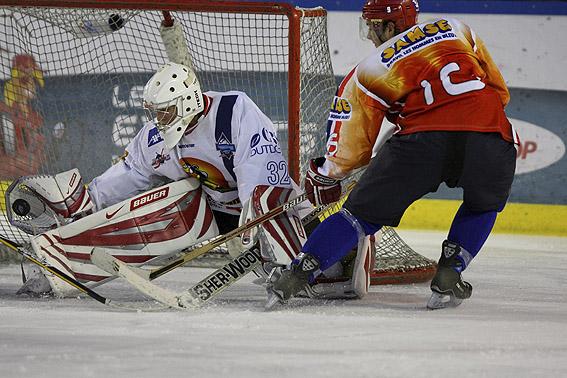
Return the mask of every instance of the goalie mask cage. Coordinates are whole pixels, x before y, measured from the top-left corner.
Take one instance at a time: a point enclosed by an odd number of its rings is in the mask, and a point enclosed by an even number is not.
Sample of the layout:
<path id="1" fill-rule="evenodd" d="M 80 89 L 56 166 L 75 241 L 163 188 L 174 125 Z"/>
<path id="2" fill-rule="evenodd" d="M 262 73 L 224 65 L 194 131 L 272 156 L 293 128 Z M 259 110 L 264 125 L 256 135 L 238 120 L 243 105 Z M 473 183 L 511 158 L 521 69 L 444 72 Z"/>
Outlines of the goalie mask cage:
<path id="1" fill-rule="evenodd" d="M 204 91 L 240 90 L 247 93 L 276 126 L 281 147 L 288 160 L 290 174 L 298 183 L 309 159 L 324 153 L 328 110 L 336 88 L 327 41 L 326 12 L 323 8 L 301 9 L 286 3 L 269 2 L 106 0 L 92 1 L 0 0 L 0 158 L 0 205 L 4 206 L 4 193 L 12 180 L 23 175 L 52 174 L 77 167 L 87 182 L 110 166 L 121 154 L 145 121 L 142 100 L 143 86 L 158 67 L 169 60 L 159 28 L 161 23 L 171 17 L 181 25 L 190 60 Z M 373 283 L 414 282 L 430 279 L 435 272 L 435 263 L 416 253 L 400 239 L 393 229 L 386 228 L 378 247 Z M 0 230 L 1 235 L 17 241 L 25 241 L 26 235 L 9 225 L 2 207 Z"/>

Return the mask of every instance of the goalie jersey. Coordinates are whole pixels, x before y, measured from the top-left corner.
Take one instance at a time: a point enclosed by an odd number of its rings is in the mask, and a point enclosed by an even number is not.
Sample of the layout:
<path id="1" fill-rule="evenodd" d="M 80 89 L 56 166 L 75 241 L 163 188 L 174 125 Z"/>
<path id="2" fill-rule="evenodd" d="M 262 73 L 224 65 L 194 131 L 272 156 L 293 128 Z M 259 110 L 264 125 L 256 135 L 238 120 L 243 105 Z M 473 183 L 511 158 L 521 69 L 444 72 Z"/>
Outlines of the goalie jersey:
<path id="1" fill-rule="evenodd" d="M 167 180 L 175 181 L 191 176 L 198 178 L 202 183 L 212 209 L 232 214 L 239 214 L 242 207 L 241 203 L 249 199 L 254 188 L 260 184 L 283 187 L 292 187 L 287 164 L 281 150 L 273 123 L 269 119 L 245 93 L 236 91 L 228 92 L 204 92 L 205 109 L 194 128 L 185 134 L 173 150 L 167 151 L 161 135 L 153 122 L 146 123 L 127 147 L 125 155 L 121 161 L 93 180 L 89 185 L 89 192 L 98 210 L 133 196 Z"/>
<path id="2" fill-rule="evenodd" d="M 384 117 L 396 126 L 395 133 L 408 134 L 425 131 L 470 131 L 499 133 L 505 140 L 517 143 L 517 137 L 503 110 L 509 100 L 509 92 L 499 71 L 482 42 L 468 26 L 455 19 L 439 18 L 428 22 L 421 23 L 383 43 L 374 54 L 365 59 L 346 76 L 340 85 L 331 107 L 328 124 L 328 139 L 325 165 L 319 171 L 332 177 L 342 178 L 354 169 L 368 164 Z"/>

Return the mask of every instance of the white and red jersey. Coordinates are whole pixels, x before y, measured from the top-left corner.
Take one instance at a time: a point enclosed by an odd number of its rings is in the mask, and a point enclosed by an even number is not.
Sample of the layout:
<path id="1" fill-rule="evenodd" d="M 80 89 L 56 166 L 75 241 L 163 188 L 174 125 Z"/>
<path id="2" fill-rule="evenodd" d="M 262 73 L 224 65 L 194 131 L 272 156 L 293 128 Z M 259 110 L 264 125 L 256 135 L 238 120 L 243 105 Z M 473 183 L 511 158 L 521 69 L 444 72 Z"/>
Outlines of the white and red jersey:
<path id="1" fill-rule="evenodd" d="M 483 43 L 469 27 L 456 19 L 438 18 L 415 26 L 387 41 L 349 73 L 342 82 L 333 101 L 329 118 L 329 138 L 327 144 L 326 163 L 319 171 L 332 177 L 342 178 L 354 169 L 367 165 L 384 117 L 396 125 L 398 134 L 407 134 L 425 131 L 472 131 L 500 133 L 505 140 L 517 142 L 516 136 L 504 112 L 504 108 L 509 100 L 509 92 L 501 75 Z"/>
<path id="2" fill-rule="evenodd" d="M 124 159 L 93 180 L 89 185 L 89 192 L 98 209 L 104 208 L 135 195 L 148 189 L 163 180 L 177 180 L 191 176 L 200 178 L 212 209 L 239 215 L 243 203 L 249 199 L 254 188 L 260 184 L 284 187 L 291 187 L 292 183 L 288 173 L 288 167 L 280 147 L 274 125 L 270 120 L 245 93 L 237 91 L 204 93 L 206 107 L 195 128 L 186 133 L 174 149 L 167 151 L 162 138 L 153 122 L 147 122 L 127 147 Z"/>

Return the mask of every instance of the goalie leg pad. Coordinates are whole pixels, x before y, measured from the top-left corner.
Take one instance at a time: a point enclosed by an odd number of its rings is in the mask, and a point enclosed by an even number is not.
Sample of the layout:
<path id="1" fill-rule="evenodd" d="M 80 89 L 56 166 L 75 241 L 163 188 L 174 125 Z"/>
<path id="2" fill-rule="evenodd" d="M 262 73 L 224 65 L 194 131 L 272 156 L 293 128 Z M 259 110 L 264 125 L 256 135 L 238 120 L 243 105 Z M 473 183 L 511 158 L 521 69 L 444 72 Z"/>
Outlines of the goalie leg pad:
<path id="1" fill-rule="evenodd" d="M 301 221 L 298 211 L 293 208 L 282 214 L 264 223 L 260 226 L 259 235 L 263 259 L 281 265 L 287 265 L 297 256 L 306 240 L 306 234 Z M 293 189 L 261 185 L 255 188 L 251 199 L 254 215 L 257 217 L 274 208 L 288 201 L 294 193 Z"/>
<path id="2" fill-rule="evenodd" d="M 356 298 L 363 298 L 368 292 L 370 284 L 370 275 L 373 264 L 375 252 L 375 239 L 373 234 L 364 238 L 364 242 L 359 246 L 354 263 L 352 277 L 352 291 Z"/>
<path id="3" fill-rule="evenodd" d="M 125 262 L 138 265 L 154 261 L 165 255 L 173 254 L 200 241 L 207 240 L 218 234 L 218 228 L 211 210 L 201 189 L 187 180 L 181 180 L 149 191 L 66 225 L 43 233 L 31 239 L 34 254 L 54 267 L 82 282 L 90 281 L 97 285 L 106 281 L 109 275 L 91 262 L 90 258 L 93 247 L 102 247 L 113 250 L 112 255 Z M 76 294 L 76 289 L 57 277 L 46 274 L 54 291 L 57 296 L 68 296 Z"/>

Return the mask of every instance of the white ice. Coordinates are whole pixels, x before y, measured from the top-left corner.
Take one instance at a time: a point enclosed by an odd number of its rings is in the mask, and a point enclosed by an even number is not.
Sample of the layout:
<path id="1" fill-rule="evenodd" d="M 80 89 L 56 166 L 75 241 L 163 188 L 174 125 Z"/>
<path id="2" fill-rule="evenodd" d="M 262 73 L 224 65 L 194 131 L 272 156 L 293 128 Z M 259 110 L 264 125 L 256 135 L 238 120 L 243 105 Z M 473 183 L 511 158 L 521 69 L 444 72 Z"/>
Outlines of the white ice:
<path id="1" fill-rule="evenodd" d="M 110 309 L 86 297 L 66 299 L 36 299 L 16 296 L 15 292 L 20 285 L 19 265 L 0 266 L 0 377 L 297 377 L 567 377 L 567 238 L 494 235 L 463 276 L 474 285 L 473 297 L 455 309 L 429 311 L 424 308 L 430 292 L 427 284 L 400 286 L 373 286 L 368 296 L 362 300 L 340 301 L 293 300 L 287 307 L 273 312 L 263 312 L 264 293 L 262 288 L 251 283 L 253 277 L 247 277 L 226 292 L 209 307 L 193 311 L 127 312 Z M 444 234 L 436 232 L 401 231 L 400 235 L 415 249 L 427 257 L 437 259 Z M 159 280 L 163 286 L 180 289 L 205 276 L 208 269 L 182 268 Z M 107 297 L 131 303 L 148 300 L 123 282 L 115 281 L 97 290 Z"/>

